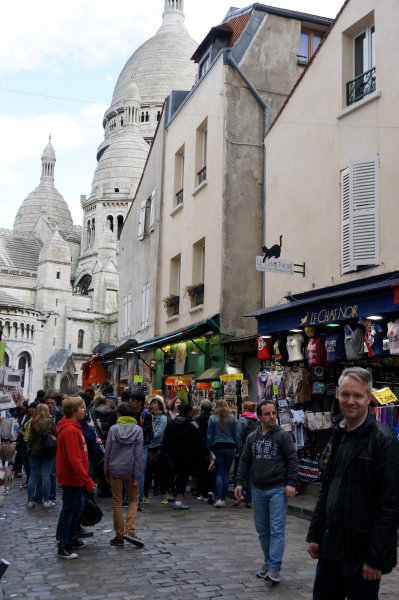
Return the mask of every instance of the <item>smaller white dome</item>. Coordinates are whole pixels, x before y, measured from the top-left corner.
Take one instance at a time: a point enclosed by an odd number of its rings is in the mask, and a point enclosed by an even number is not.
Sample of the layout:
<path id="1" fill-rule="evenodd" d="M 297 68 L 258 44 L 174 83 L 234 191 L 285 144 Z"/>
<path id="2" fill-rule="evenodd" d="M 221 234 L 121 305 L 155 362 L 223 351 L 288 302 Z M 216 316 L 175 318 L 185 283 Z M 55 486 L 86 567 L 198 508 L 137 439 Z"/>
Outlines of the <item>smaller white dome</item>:
<path id="1" fill-rule="evenodd" d="M 135 82 L 133 80 L 129 85 L 127 91 L 125 102 L 132 102 L 132 101 L 141 105 L 141 96 L 138 88 Z"/>
<path id="2" fill-rule="evenodd" d="M 42 161 L 44 159 L 56 160 L 56 157 L 54 149 L 51 143 L 51 134 L 49 137 L 49 141 L 45 148 L 44 149 L 41 157 Z"/>

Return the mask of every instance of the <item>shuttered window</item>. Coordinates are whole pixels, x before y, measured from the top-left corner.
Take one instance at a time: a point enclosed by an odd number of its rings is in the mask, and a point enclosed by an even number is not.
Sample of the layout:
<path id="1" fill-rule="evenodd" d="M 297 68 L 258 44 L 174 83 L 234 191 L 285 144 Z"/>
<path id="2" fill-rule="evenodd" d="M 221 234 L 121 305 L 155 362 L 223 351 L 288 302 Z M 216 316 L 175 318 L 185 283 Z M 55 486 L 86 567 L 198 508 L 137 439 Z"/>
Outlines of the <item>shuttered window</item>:
<path id="1" fill-rule="evenodd" d="M 372 158 L 351 161 L 349 167 L 341 172 L 341 272 L 346 273 L 354 271 L 361 268 L 379 265 L 379 160 L 377 156 Z"/>
<path id="2" fill-rule="evenodd" d="M 142 288 L 142 309 L 141 328 L 143 329 L 149 326 L 149 311 L 150 289 L 150 284 L 148 281 Z"/>

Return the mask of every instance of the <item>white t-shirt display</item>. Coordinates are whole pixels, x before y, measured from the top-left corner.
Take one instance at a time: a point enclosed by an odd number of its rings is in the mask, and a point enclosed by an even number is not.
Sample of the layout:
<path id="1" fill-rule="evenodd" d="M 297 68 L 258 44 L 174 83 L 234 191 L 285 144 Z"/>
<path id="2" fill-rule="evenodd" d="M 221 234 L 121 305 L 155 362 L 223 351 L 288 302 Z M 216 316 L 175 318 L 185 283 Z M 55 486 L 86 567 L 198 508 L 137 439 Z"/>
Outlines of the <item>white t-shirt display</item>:
<path id="1" fill-rule="evenodd" d="M 298 333 L 298 334 L 287 335 L 287 345 L 286 343 L 288 354 L 288 362 L 292 362 L 301 361 L 304 359 L 303 351 L 303 347 L 304 339 L 303 335 Z"/>
<path id="2" fill-rule="evenodd" d="M 389 349 L 391 355 L 399 355 L 399 318 L 393 322 L 388 322 L 388 331 Z"/>

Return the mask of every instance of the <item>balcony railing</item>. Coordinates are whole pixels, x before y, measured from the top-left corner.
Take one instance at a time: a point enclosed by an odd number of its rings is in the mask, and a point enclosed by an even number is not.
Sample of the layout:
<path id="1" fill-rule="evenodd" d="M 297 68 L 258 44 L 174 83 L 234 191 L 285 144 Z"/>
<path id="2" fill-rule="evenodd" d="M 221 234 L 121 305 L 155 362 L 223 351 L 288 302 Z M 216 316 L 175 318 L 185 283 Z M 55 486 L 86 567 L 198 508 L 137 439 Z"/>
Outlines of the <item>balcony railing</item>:
<path id="1" fill-rule="evenodd" d="M 183 203 L 183 188 L 176 193 L 176 205 L 184 204 Z"/>
<path id="2" fill-rule="evenodd" d="M 369 94 L 376 90 L 376 69 L 374 66 L 373 68 L 357 77 L 351 81 L 346 84 L 347 100 L 347 105 L 350 105 L 360 100 Z"/>
<path id="3" fill-rule="evenodd" d="M 197 173 L 198 179 L 198 185 L 202 184 L 207 178 L 207 167 L 205 166 Z"/>

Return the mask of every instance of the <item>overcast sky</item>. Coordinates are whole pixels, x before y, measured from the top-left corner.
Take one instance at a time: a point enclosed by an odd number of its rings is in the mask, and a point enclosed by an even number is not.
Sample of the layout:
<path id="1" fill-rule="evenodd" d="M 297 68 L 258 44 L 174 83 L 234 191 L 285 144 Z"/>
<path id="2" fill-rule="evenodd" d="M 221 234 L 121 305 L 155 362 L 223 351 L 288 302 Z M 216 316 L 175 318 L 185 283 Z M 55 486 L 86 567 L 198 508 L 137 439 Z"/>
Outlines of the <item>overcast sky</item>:
<path id="1" fill-rule="evenodd" d="M 0 147 L 0 227 L 12 228 L 16 212 L 24 199 L 39 183 L 41 171 L 41 154 L 51 132 L 57 159 L 55 173 L 55 185 L 70 207 L 75 224 L 81 224 L 80 194 L 90 195 L 92 179 L 96 165 L 96 148 L 103 138 L 102 117 L 111 100 L 116 80 L 125 63 L 138 46 L 154 34 L 160 25 L 165 0 L 21 0 L 5 3 L 2 9 L 2 30 L 0 38 L 0 128 L 2 140 Z M 231 5 L 242 7 L 249 5 L 248 1 L 236 0 L 231 3 L 224 0 L 185 0 L 186 25 L 192 37 L 199 43 L 212 26 L 220 23 Z M 270 0 L 267 4 L 334 18 L 344 0 Z"/>

